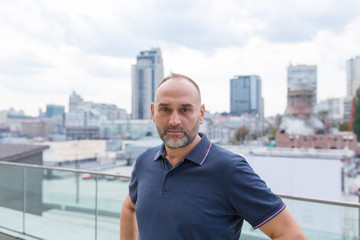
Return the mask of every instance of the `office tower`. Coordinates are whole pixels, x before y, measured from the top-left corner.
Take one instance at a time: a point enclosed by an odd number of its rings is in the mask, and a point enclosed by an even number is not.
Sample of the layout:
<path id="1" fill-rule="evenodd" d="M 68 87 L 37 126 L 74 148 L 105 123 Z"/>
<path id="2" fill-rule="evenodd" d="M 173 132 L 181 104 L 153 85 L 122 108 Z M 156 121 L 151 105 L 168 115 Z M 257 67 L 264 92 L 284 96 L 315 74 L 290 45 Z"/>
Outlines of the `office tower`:
<path id="1" fill-rule="evenodd" d="M 137 64 L 132 66 L 132 119 L 147 119 L 151 118 L 151 114 L 150 105 L 153 100 L 154 102 L 156 89 L 158 85 L 164 77 L 163 62 L 160 49 L 158 48 L 154 48 L 147 51 L 141 51 L 137 58 Z"/>
<path id="2" fill-rule="evenodd" d="M 295 65 L 290 64 L 287 69 L 287 74 L 288 92 L 291 91 L 296 91 L 298 94 L 301 89 L 305 89 L 308 93 L 312 88 L 311 105 L 313 108 L 316 104 L 317 100 L 317 66 L 315 65 Z M 289 108 L 289 95 L 288 93 L 288 110 Z"/>
<path id="3" fill-rule="evenodd" d="M 261 78 L 256 75 L 250 75 L 248 76 L 236 76 L 230 80 L 230 114 L 239 116 L 246 113 L 255 115 L 258 119 L 260 131 L 263 129 L 264 113 L 264 102 L 261 93 Z"/>
<path id="4" fill-rule="evenodd" d="M 84 102 L 81 96 L 79 95 L 74 91 L 73 91 L 69 98 L 69 112 L 74 112 L 78 110 L 78 108 L 84 105 Z"/>
<path id="5" fill-rule="evenodd" d="M 59 116 L 63 116 L 63 115 L 65 111 L 65 110 L 64 106 L 58 105 L 49 104 L 47 105 L 46 106 L 46 112 L 45 116 L 50 118 L 52 117 Z"/>
<path id="6" fill-rule="evenodd" d="M 357 89 L 360 87 L 360 56 L 356 56 L 358 57 L 350 59 L 347 62 L 347 97 L 354 97 L 356 94 Z"/>

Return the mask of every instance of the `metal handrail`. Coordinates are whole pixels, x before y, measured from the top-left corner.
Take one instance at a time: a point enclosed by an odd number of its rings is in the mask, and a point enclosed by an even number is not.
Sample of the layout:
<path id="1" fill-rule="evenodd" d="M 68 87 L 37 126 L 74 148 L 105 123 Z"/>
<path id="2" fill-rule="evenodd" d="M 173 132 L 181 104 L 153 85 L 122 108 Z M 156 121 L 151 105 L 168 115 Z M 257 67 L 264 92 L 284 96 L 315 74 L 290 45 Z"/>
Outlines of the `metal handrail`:
<path id="1" fill-rule="evenodd" d="M 303 197 L 293 196 L 289 195 L 277 194 L 279 197 L 289 199 L 301 201 L 303 201 L 317 203 L 332 205 L 340 206 L 345 207 L 350 207 L 359 208 L 360 210 L 360 205 L 359 203 L 355 203 L 340 201 L 334 201 L 330 200 L 318 199 Z"/>
<path id="2" fill-rule="evenodd" d="M 107 176 L 119 177 L 125 179 L 131 179 L 131 177 L 127 175 L 123 175 L 107 173 L 98 172 L 98 171 L 83 170 L 67 168 L 57 167 L 52 167 L 40 165 L 30 164 L 19 163 L 11 162 L 0 161 L 0 165 L 5 165 L 12 166 L 23 167 L 39 169 L 47 170 L 62 171 L 77 173 L 94 174 L 94 175 Z"/>
<path id="3" fill-rule="evenodd" d="M 82 170 L 66 168 L 57 167 L 53 167 L 38 165 L 20 163 L 8 162 L 0 161 L 0 165 L 4 165 L 22 167 L 33 168 L 38 169 L 49 170 L 62 171 L 78 173 L 85 173 L 103 176 L 109 176 L 121 178 L 129 180 L 132 178 L 128 175 L 124 175 L 105 173 L 98 172 L 96 171 Z M 277 194 L 278 196 L 282 198 L 295 200 L 302 201 L 317 203 L 346 207 L 350 207 L 359 208 L 360 210 L 360 205 L 359 203 L 355 203 L 340 201 L 334 201 L 330 200 L 318 199 L 306 197 L 301 197 L 281 194 Z"/>

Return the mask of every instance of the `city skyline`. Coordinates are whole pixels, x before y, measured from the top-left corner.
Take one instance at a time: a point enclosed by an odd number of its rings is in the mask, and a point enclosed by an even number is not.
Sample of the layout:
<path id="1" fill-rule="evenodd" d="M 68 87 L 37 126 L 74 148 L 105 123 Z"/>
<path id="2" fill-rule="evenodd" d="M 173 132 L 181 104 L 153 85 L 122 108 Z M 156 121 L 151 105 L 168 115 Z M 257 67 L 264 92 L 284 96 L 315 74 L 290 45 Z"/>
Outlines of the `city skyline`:
<path id="1" fill-rule="evenodd" d="M 239 2 L 231 0 L 202 2 L 178 1 L 165 2 L 161 1 L 141 1 L 136 3 L 104 1 L 99 6 L 97 2 L 69 2 L 49 1 L 39 1 L 13 1 L 0 3 L 0 30 L 3 36 L 0 40 L 0 110 L 6 110 L 12 107 L 18 110 L 23 109 L 27 115 L 37 116 L 39 108 L 44 109 L 47 104 L 67 105 L 68 96 L 74 90 L 86 99 L 93 101 L 114 104 L 131 112 L 131 66 L 137 62 L 134 57 L 141 50 L 156 47 L 161 48 L 164 64 L 165 76 L 172 72 L 188 75 L 198 83 L 202 91 L 202 98 L 207 110 L 211 112 L 229 112 L 230 100 L 229 80 L 236 75 L 259 75 L 262 80 L 262 94 L 265 104 L 265 116 L 272 116 L 278 113 L 282 114 L 286 110 L 287 84 L 286 69 L 290 62 L 293 64 L 316 65 L 318 72 L 317 101 L 332 97 L 346 97 L 346 61 L 360 55 L 360 18 L 359 14 L 360 4 L 357 0 L 350 0 L 339 2 L 319 1 L 315 2 L 293 1 L 279 1 L 268 2 L 247 0 Z M 283 11 L 284 6 L 292 11 Z"/>

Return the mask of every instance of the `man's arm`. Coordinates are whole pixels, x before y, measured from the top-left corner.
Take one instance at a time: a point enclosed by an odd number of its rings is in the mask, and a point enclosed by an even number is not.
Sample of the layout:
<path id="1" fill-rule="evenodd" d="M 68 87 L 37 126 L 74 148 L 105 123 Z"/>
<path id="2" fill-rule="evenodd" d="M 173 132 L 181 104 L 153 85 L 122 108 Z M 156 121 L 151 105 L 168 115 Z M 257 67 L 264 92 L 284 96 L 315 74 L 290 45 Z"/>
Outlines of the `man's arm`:
<path id="1" fill-rule="evenodd" d="M 135 212 L 135 206 L 132 202 L 129 195 L 125 198 L 125 199 L 122 207 L 120 221 L 120 239 L 123 240 L 137 240 L 138 238 L 138 230 L 136 217 Z"/>
<path id="2" fill-rule="evenodd" d="M 302 240 L 306 240 L 306 238 L 301 228 L 295 219 L 287 208 L 285 208 L 285 209 L 272 219 L 259 228 L 262 231 L 268 236 L 272 239 L 280 240 L 283 239 Z"/>

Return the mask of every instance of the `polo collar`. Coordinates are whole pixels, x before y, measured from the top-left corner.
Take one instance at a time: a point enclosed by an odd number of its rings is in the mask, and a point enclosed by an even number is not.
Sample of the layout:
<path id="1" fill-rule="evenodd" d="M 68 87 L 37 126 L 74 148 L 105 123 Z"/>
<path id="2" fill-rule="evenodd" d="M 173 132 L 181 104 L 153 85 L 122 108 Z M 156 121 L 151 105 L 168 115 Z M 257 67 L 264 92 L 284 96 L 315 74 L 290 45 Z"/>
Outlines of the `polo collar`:
<path id="1" fill-rule="evenodd" d="M 202 133 L 199 133 L 201 139 L 200 141 L 190 153 L 184 158 L 191 161 L 199 165 L 202 165 L 205 161 L 210 151 L 212 144 L 212 142 L 208 139 L 206 135 Z M 165 147 L 164 142 L 160 147 L 160 148 L 157 152 L 154 158 L 154 161 L 159 159 L 161 158 L 165 158 Z"/>

